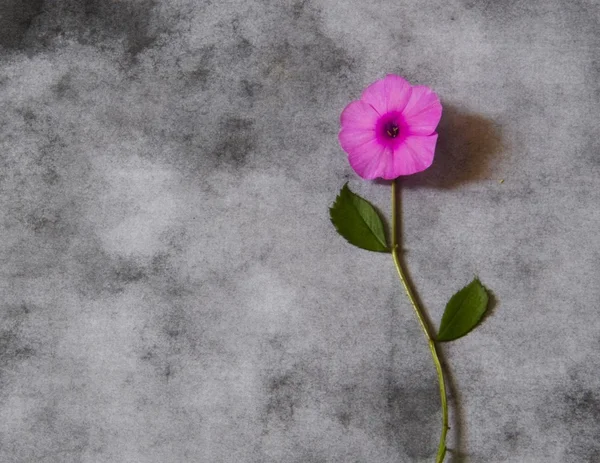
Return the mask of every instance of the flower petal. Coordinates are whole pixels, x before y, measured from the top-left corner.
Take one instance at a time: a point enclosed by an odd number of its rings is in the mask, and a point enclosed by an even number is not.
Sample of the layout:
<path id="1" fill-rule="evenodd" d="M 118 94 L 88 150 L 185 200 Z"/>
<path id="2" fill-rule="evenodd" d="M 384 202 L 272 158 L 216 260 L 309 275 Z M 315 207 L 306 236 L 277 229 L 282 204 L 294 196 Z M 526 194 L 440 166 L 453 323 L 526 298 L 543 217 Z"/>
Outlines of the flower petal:
<path id="1" fill-rule="evenodd" d="M 387 112 L 392 111 L 402 111 L 406 106 L 411 94 L 411 86 L 404 78 L 389 73 L 384 79 L 380 79 L 369 86 L 364 90 L 361 96 L 361 100 L 371 105 L 378 113 L 382 115 Z"/>
<path id="2" fill-rule="evenodd" d="M 348 159 L 351 166 L 360 177 L 371 180 L 382 176 L 385 170 L 387 165 L 391 160 L 391 151 L 389 147 L 381 144 L 375 139 L 374 139 L 348 151 Z"/>
<path id="3" fill-rule="evenodd" d="M 345 128 L 340 131 L 338 137 L 340 144 L 344 151 L 348 153 L 352 150 L 359 147 L 364 144 L 377 138 L 374 130 L 357 130 L 352 128 L 348 129 Z"/>
<path id="4" fill-rule="evenodd" d="M 435 148 L 438 136 L 439 134 L 435 133 L 428 136 L 409 136 L 393 151 L 392 160 L 385 168 L 383 179 L 393 179 L 403 175 L 408 175 L 423 171 L 429 167 L 433 161 Z"/>
<path id="5" fill-rule="evenodd" d="M 346 153 L 350 153 L 366 143 L 372 141 L 376 138 L 375 129 L 377 123 L 378 115 L 376 111 L 368 104 L 362 101 L 355 101 L 346 106 L 341 115 L 340 120 L 342 127 L 338 136 L 340 144 Z"/>
<path id="6" fill-rule="evenodd" d="M 408 133 L 416 135 L 429 135 L 434 132 L 440 120 L 442 112 L 442 107 L 439 98 L 430 88 L 423 86 L 414 86 L 410 98 L 404 109 L 403 114 L 404 122 Z"/>
<path id="7" fill-rule="evenodd" d="M 359 100 L 352 102 L 345 107 L 340 116 L 340 122 L 343 129 L 374 130 L 379 116 L 372 106 L 365 102 Z"/>

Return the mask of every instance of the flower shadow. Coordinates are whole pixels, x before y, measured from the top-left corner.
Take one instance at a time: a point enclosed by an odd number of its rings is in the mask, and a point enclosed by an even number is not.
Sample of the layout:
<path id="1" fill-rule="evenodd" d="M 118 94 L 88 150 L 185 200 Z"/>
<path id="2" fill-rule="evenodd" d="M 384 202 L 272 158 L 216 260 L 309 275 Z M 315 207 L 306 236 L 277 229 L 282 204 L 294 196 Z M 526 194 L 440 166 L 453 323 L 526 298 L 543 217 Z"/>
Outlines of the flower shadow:
<path id="1" fill-rule="evenodd" d="M 426 187 L 444 189 L 452 189 L 468 183 L 489 179 L 493 174 L 493 160 L 503 152 L 503 147 L 500 125 L 493 121 L 481 115 L 465 111 L 448 104 L 444 104 L 443 114 L 437 130 L 439 134 L 433 163 L 429 168 L 422 172 L 401 178 L 403 187 L 408 188 Z"/>

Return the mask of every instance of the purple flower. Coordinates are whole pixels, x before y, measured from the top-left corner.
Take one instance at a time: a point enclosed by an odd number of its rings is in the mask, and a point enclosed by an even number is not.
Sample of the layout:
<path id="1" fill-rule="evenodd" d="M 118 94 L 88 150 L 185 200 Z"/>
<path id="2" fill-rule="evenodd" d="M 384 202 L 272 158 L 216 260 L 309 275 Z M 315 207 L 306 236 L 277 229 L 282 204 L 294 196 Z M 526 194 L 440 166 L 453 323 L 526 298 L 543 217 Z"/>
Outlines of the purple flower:
<path id="1" fill-rule="evenodd" d="M 376 81 L 364 90 L 360 100 L 351 102 L 343 111 L 340 118 L 341 124 L 339 139 L 341 146 L 347 153 L 350 164 L 357 174 L 364 179 L 394 179 L 402 175 L 409 175 L 425 170 L 432 164 L 437 137 L 435 130 L 441 117 L 442 107 L 437 95 L 429 88 L 424 86 L 411 86 L 404 78 L 389 73 L 384 79 Z"/>

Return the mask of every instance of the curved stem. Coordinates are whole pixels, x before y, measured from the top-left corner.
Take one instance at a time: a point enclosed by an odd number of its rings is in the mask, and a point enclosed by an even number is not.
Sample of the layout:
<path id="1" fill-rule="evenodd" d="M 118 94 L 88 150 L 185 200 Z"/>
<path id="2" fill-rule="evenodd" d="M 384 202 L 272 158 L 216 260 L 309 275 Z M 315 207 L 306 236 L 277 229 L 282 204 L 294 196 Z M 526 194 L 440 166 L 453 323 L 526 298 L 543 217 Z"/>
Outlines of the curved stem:
<path id="1" fill-rule="evenodd" d="M 400 280 L 413 307 L 422 329 L 428 341 L 431 353 L 438 377 L 442 411 L 442 430 L 436 459 L 436 463 L 442 463 L 446 453 L 446 437 L 448 429 L 448 414 L 447 399 L 443 369 L 440 362 L 435 343 L 430 333 L 427 321 L 423 312 L 418 303 L 405 275 L 398 252 L 397 231 L 397 201 L 396 184 L 397 180 L 393 180 L 391 190 L 392 198 L 392 255 Z"/>

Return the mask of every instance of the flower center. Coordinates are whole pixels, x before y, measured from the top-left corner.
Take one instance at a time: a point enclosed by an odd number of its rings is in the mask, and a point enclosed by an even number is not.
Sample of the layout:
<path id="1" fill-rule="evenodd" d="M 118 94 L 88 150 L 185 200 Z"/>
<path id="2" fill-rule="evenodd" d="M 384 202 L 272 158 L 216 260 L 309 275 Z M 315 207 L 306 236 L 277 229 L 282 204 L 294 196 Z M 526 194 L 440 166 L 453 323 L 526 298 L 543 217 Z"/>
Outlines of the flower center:
<path id="1" fill-rule="evenodd" d="M 396 138 L 399 134 L 399 129 L 398 125 L 394 122 L 390 121 L 386 123 L 384 128 L 385 132 L 389 138 Z"/>
<path id="2" fill-rule="evenodd" d="M 407 134 L 405 131 L 405 126 L 403 117 L 401 113 L 396 111 L 392 111 L 382 115 L 377 121 L 375 129 L 376 137 L 379 144 L 386 147 L 395 149 L 397 147 L 402 143 Z"/>

